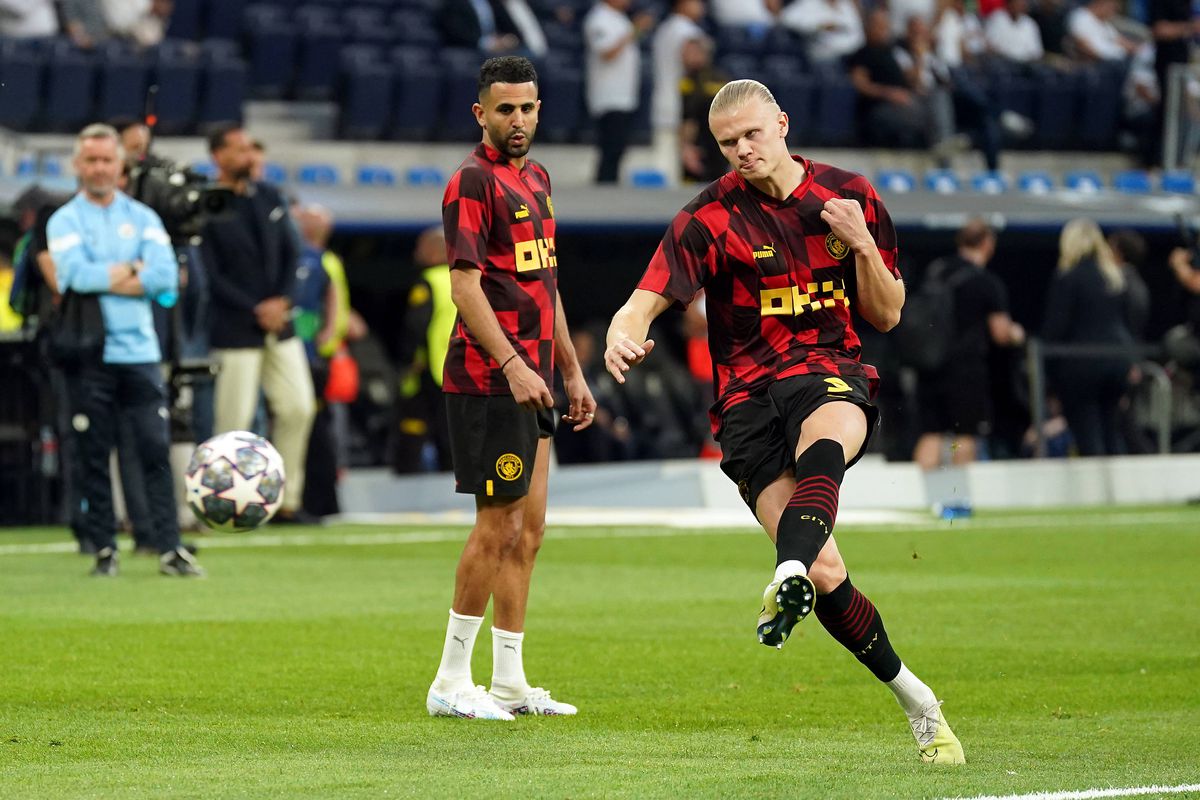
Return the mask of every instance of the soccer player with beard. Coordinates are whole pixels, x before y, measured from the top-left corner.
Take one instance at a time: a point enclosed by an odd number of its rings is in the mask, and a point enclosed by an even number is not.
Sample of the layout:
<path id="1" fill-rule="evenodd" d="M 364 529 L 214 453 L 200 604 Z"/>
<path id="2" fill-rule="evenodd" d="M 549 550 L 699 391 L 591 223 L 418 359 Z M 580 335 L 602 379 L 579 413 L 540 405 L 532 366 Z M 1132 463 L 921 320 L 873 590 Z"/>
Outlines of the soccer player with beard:
<path id="1" fill-rule="evenodd" d="M 883 332 L 897 325 L 906 295 L 896 263 L 896 237 L 890 218 L 871 184 L 858 174 L 790 155 L 785 141 L 790 122 L 766 86 L 748 79 L 726 84 L 712 100 L 708 126 L 733 170 L 707 187 L 675 217 L 632 297 L 614 316 L 607 335 L 606 366 L 617 381 L 652 352 L 654 341 L 646 338 L 651 322 L 673 304 L 685 306 L 704 288 L 716 400 L 711 412 L 714 433 L 723 450 L 722 467 L 777 547 L 777 568 L 764 593 L 757 631 L 760 643 L 780 648 L 795 625 L 812 611 L 832 636 L 890 688 L 907 715 L 923 762 L 958 764 L 964 761 L 961 745 L 940 711 L 940 700 L 899 660 L 875 606 L 853 585 L 832 536 L 842 476 L 864 453 L 879 414 L 870 401 L 879 380 L 875 369 L 860 362 L 860 344 L 850 318 L 851 301 L 864 319 Z"/>
<path id="2" fill-rule="evenodd" d="M 561 370 L 570 408 L 564 418 L 578 431 L 591 425 L 596 407 L 575 355 L 557 288 L 554 214 L 548 173 L 527 155 L 537 127 L 539 104 L 536 70 L 525 57 L 499 57 L 484 62 L 479 75 L 479 102 L 472 107 L 483 133 L 482 142 L 453 175 L 444 195 L 443 216 L 453 299 L 458 312 L 446 357 L 443 379 L 457 492 L 475 494 L 476 518 L 459 562 L 441 664 L 426 699 L 430 715 L 510 720 L 517 714 L 571 715 L 576 708 L 527 683 L 522 660 L 524 622 L 532 568 L 544 534 L 550 444 L 555 424 L 552 392 L 554 364 Z M 489 598 L 493 598 L 493 676 L 490 692 L 472 682 L 470 663 L 472 650 Z"/>

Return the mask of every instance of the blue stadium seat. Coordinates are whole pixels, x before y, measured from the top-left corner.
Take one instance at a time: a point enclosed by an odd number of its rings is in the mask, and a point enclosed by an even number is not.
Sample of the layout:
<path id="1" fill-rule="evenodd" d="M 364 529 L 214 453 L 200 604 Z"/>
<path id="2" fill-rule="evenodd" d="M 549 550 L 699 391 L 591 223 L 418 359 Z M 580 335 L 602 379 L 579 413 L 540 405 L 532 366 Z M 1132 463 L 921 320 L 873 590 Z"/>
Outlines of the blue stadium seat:
<path id="1" fill-rule="evenodd" d="M 434 62 L 432 52 L 425 48 L 401 46 L 391 49 L 391 59 L 396 68 L 395 93 L 393 100 L 393 112 L 389 127 L 389 137 L 404 141 L 423 141 L 432 137 L 439 117 L 434 112 L 442 106 L 443 75 Z"/>
<path id="2" fill-rule="evenodd" d="M 155 112 L 158 118 L 158 132 L 167 135 L 181 134 L 190 130 L 196 120 L 199 98 L 200 80 L 202 69 L 198 60 L 184 47 L 166 39 L 157 50 L 157 61 L 153 69 L 153 78 L 159 87 L 155 105 Z"/>
<path id="3" fill-rule="evenodd" d="M 210 160 L 198 160 L 192 162 L 188 167 L 194 172 L 203 176 L 209 180 L 214 180 L 217 176 L 217 168 Z"/>
<path id="4" fill-rule="evenodd" d="M 210 63 L 241 61 L 241 48 L 236 40 L 225 38 L 206 38 L 200 42 L 200 46 L 204 60 Z"/>
<path id="5" fill-rule="evenodd" d="M 391 168 L 374 165 L 362 165 L 357 172 L 357 183 L 361 186 L 381 186 L 390 187 L 395 185 L 397 181 L 395 172 Z"/>
<path id="6" fill-rule="evenodd" d="M 310 185 L 337 185 L 340 181 L 340 176 L 336 167 L 331 164 L 306 164 L 299 167 L 296 172 L 296 179 L 298 183 Z"/>
<path id="7" fill-rule="evenodd" d="M 1074 191 L 1086 193 L 1094 193 L 1102 190 L 1104 185 L 1102 178 L 1097 172 L 1089 170 L 1075 170 L 1067 173 L 1064 178 L 1064 184 L 1067 189 Z"/>
<path id="8" fill-rule="evenodd" d="M 439 139 L 447 141 L 471 141 L 479 138 L 479 127 L 471 112 L 472 105 L 477 101 L 478 91 L 477 85 L 480 56 L 476 49 L 444 48 L 436 54 L 441 67 L 443 84 L 440 100 L 440 120 L 437 124 L 437 134 Z"/>
<path id="9" fill-rule="evenodd" d="M 243 11 L 248 4 L 246 0 L 205 0 L 203 20 L 204 36 L 210 38 L 238 39 L 243 31 Z"/>
<path id="10" fill-rule="evenodd" d="M 875 180 L 876 187 L 881 190 L 892 193 L 905 193 L 913 191 L 916 187 L 916 177 L 911 173 L 904 170 L 883 170 L 878 173 Z"/>
<path id="11" fill-rule="evenodd" d="M 51 53 L 47 64 L 46 85 L 45 123 L 50 130 L 74 132 L 93 119 L 95 66 L 91 56 L 67 46 L 55 48 Z"/>
<path id="12" fill-rule="evenodd" d="M 400 9 L 393 13 L 391 17 L 392 30 L 398 43 L 431 47 L 438 47 L 441 43 L 441 37 L 431 14 L 423 11 L 410 9 Z"/>
<path id="13" fill-rule="evenodd" d="M 1075 122 L 1079 143 L 1088 149 L 1103 150 L 1116 149 L 1122 97 L 1118 87 L 1122 86 L 1124 66 L 1118 70 L 1111 66 L 1102 64 L 1091 66 L 1080 74 L 1078 79 L 1079 93 L 1079 115 Z"/>
<path id="14" fill-rule="evenodd" d="M 327 100 L 333 96 L 337 83 L 338 71 L 330 67 L 339 63 L 344 31 L 336 25 L 309 25 L 299 33 L 295 90 L 296 98 L 304 100 Z"/>
<path id="15" fill-rule="evenodd" d="M 267 161 L 263 166 L 263 178 L 265 182 L 278 185 L 287 182 L 287 171 L 284 166 L 276 162 Z"/>
<path id="16" fill-rule="evenodd" d="M 142 57 L 134 54 L 111 54 L 101 59 L 98 80 L 98 104 L 96 115 L 102 119 L 112 119 L 118 117 L 141 116 L 145 108 L 149 69 Z"/>
<path id="17" fill-rule="evenodd" d="M 582 34 L 578 27 L 574 27 L 555 21 L 546 21 L 542 23 L 543 32 L 546 37 L 548 45 L 552 50 L 579 54 L 585 51 Z"/>
<path id="18" fill-rule="evenodd" d="M 740 25 L 717 26 L 715 37 L 717 52 L 731 54 L 760 54 L 767 50 L 767 42 L 769 29 Z"/>
<path id="19" fill-rule="evenodd" d="M 1196 184 L 1195 177 L 1190 171 L 1172 171 L 1170 172 L 1164 172 L 1161 178 L 1161 189 L 1165 192 L 1172 193 L 1193 194 L 1196 190 Z"/>
<path id="20" fill-rule="evenodd" d="M 1008 190 L 1009 186 L 1008 178 L 1003 173 L 996 171 L 985 171 L 973 175 L 971 179 L 971 186 L 974 191 L 984 194 L 1000 194 Z"/>
<path id="21" fill-rule="evenodd" d="M 231 60 L 206 65 L 198 110 L 198 123 L 202 125 L 225 122 L 240 122 L 243 116 L 242 107 L 246 94 L 247 71 L 244 62 Z"/>
<path id="22" fill-rule="evenodd" d="M 959 192 L 962 188 L 960 179 L 953 170 L 945 169 L 934 169 L 926 172 L 924 178 L 924 184 L 927 190 L 942 194 L 950 194 Z"/>
<path id="23" fill-rule="evenodd" d="M 652 168 L 641 168 L 633 170 L 630 174 L 630 183 L 634 188 L 651 189 L 658 189 L 667 187 L 667 180 L 665 175 L 662 171 Z"/>
<path id="24" fill-rule="evenodd" d="M 396 32 L 381 7 L 357 6 L 344 9 L 341 18 L 346 30 L 346 36 L 354 42 L 388 45 L 396 43 Z"/>
<path id="25" fill-rule="evenodd" d="M 1041 171 L 1025 171 L 1018 178 L 1018 186 L 1021 191 L 1030 194 L 1045 194 L 1055 189 L 1055 183 L 1052 177 L 1049 173 Z"/>
<path id="26" fill-rule="evenodd" d="M 728 75 L 730 79 L 735 80 L 744 79 L 765 80 L 766 76 L 762 62 L 756 54 L 748 53 L 733 52 L 719 57 L 717 66 Z"/>
<path id="27" fill-rule="evenodd" d="M 201 30 L 201 12 L 202 0 L 174 0 L 166 34 L 167 37 L 185 40 L 194 40 L 200 38 Z"/>
<path id="28" fill-rule="evenodd" d="M 1129 194 L 1146 194 L 1152 191 L 1151 180 L 1147 172 L 1140 170 L 1125 170 L 1114 173 L 1112 181 L 1113 188 L 1121 192 Z"/>
<path id="29" fill-rule="evenodd" d="M 290 94 L 296 71 L 297 53 L 297 32 L 295 26 L 286 19 L 264 16 L 247 26 L 247 50 L 249 57 L 249 76 L 252 94 L 258 98 L 278 99 Z"/>
<path id="30" fill-rule="evenodd" d="M 0 82 L 3 86 L 0 104 L 0 125 L 19 131 L 31 130 L 40 111 L 43 71 L 41 58 L 33 54 L 14 51 L 4 47 L 0 52 Z"/>
<path id="31" fill-rule="evenodd" d="M 344 137 L 352 139 L 376 139 L 382 136 L 391 118 L 394 75 L 394 68 L 388 63 L 367 61 L 351 64 L 345 67 L 342 78 L 342 86 L 340 130 Z"/>
<path id="32" fill-rule="evenodd" d="M 549 142 L 571 142 L 583 123 L 585 112 L 583 100 L 584 72 L 568 57 L 563 57 L 556 51 L 551 51 L 546 58 L 544 68 L 540 70 L 539 93 L 543 103 L 539 116 L 538 136 Z"/>
<path id="33" fill-rule="evenodd" d="M 1076 134 L 1076 108 L 1077 94 L 1073 78 L 1049 78 L 1036 84 L 1037 89 L 1035 123 L 1035 130 L 1030 144 L 1041 149 L 1062 149 L 1071 145 Z"/>
<path id="34" fill-rule="evenodd" d="M 857 139 L 857 123 L 856 118 L 857 92 L 847 78 L 828 74 L 817 78 L 813 118 L 810 125 L 813 135 L 805 138 L 807 143 L 828 146 L 853 146 Z"/>
<path id="35" fill-rule="evenodd" d="M 412 186 L 444 186 L 447 179 L 443 172 L 438 167 L 412 167 L 407 170 L 406 175 L 406 183 Z"/>
<path id="36" fill-rule="evenodd" d="M 16 177 L 26 179 L 35 178 L 38 174 L 38 160 L 33 154 L 25 154 L 20 157 L 15 168 L 14 173 Z"/>

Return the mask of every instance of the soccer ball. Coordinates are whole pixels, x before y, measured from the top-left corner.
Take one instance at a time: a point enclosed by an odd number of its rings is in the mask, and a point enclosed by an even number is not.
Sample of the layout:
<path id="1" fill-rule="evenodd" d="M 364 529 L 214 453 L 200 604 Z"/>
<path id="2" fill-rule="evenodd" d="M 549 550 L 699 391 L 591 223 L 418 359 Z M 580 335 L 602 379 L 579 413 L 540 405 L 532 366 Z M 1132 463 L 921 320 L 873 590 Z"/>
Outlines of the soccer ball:
<path id="1" fill-rule="evenodd" d="M 282 504 L 285 481 L 285 473 L 281 456 L 271 443 L 258 435 L 244 431 L 232 431 L 215 436 L 197 446 L 185 473 L 186 501 L 196 517 L 211 528 L 224 531 L 248 531 L 266 523 Z"/>

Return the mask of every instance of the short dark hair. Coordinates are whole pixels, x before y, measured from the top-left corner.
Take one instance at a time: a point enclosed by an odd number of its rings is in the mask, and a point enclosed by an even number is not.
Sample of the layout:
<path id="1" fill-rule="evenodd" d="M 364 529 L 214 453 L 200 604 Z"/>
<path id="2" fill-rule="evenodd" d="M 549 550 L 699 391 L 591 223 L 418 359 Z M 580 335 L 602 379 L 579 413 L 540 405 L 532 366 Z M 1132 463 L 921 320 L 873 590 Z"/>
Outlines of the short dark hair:
<path id="1" fill-rule="evenodd" d="M 226 146 L 228 136 L 235 131 L 242 130 L 243 126 L 238 123 L 234 123 L 230 122 L 217 125 L 211 129 L 207 137 L 209 152 L 214 153 Z"/>
<path id="2" fill-rule="evenodd" d="M 1147 247 L 1144 237 L 1136 231 L 1129 229 L 1120 229 L 1109 235 L 1109 245 L 1115 251 L 1119 261 L 1139 268 L 1144 263 Z"/>
<path id="3" fill-rule="evenodd" d="M 538 83 L 537 72 L 530 60 L 524 57 L 516 56 L 504 56 L 489 59 L 485 61 L 480 70 L 478 84 L 478 88 L 480 95 L 493 84 L 498 83 L 518 84 L 532 82 L 536 87 Z"/>
<path id="4" fill-rule="evenodd" d="M 995 234 L 991 227 L 983 220 L 979 218 L 972 218 L 959 231 L 956 236 L 956 245 L 961 248 L 968 248 L 973 249 L 982 245 L 990 239 L 994 238 Z"/>

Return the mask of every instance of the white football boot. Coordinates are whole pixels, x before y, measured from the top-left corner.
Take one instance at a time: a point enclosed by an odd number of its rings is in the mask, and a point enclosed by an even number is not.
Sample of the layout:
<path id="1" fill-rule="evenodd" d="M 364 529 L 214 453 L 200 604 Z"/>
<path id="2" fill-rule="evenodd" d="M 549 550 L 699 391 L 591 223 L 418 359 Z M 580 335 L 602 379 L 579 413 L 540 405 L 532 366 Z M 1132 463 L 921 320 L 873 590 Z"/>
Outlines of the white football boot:
<path id="1" fill-rule="evenodd" d="M 483 686 L 473 686 L 446 694 L 437 692 L 432 685 L 427 695 L 426 707 L 430 716 L 445 716 L 472 719 L 484 719 L 510 721 L 514 719 L 513 714 L 499 707 Z"/>
<path id="2" fill-rule="evenodd" d="M 564 716 L 577 714 L 577 707 L 570 704 L 554 700 L 550 695 L 549 691 L 539 687 L 529 687 L 524 696 L 514 700 L 506 700 L 492 694 L 492 698 L 499 708 L 514 715 Z"/>

